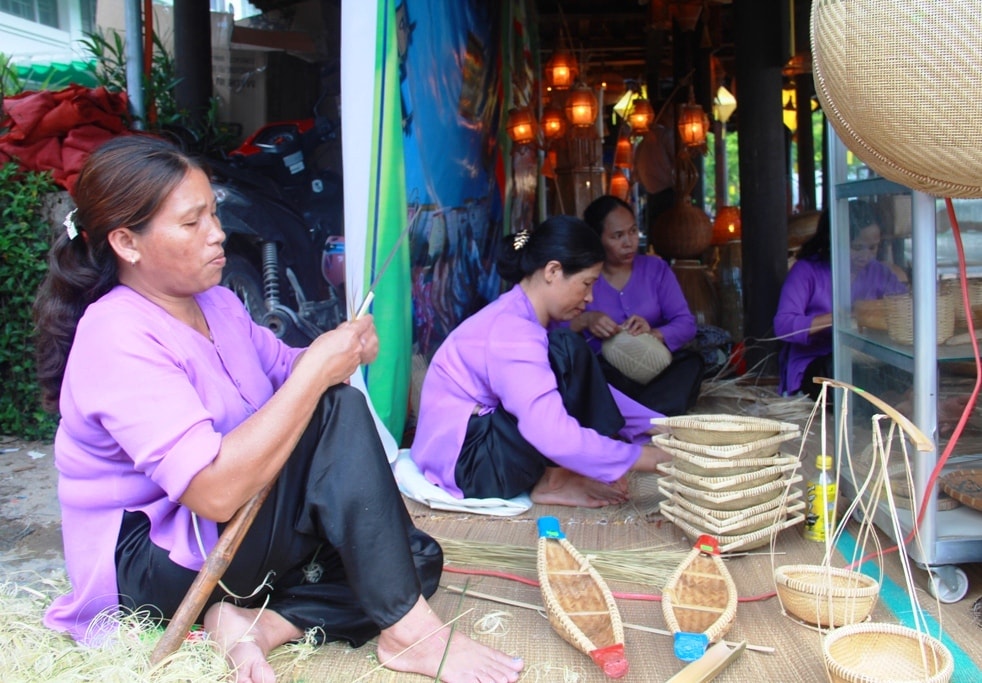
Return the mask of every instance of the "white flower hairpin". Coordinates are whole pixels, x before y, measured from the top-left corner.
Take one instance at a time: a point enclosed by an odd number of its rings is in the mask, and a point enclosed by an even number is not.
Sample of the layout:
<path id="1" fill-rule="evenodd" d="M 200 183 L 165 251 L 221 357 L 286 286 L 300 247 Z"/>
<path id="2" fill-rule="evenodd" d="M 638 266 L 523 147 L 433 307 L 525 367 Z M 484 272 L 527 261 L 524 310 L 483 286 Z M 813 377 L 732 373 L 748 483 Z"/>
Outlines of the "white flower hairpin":
<path id="1" fill-rule="evenodd" d="M 524 229 L 519 232 L 515 234 L 514 242 L 513 244 L 514 250 L 521 250 L 528 242 L 530 238 L 530 232 L 526 229 Z"/>
<path id="2" fill-rule="evenodd" d="M 74 240 L 78 235 L 78 230 L 75 224 L 74 218 L 78 209 L 72 209 L 67 215 L 63 222 L 63 224 L 66 229 L 67 234 L 70 240 Z"/>

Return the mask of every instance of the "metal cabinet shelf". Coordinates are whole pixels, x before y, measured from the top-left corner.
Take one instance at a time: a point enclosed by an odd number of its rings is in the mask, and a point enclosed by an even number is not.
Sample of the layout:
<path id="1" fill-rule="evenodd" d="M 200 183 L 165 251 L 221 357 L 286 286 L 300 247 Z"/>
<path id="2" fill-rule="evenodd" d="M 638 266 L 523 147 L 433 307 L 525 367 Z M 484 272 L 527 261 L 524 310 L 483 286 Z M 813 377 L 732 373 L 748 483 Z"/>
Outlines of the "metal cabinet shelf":
<path id="1" fill-rule="evenodd" d="M 945 400 L 944 393 L 961 386 L 975 360 L 972 344 L 946 345 L 937 343 L 937 293 L 940 281 L 957 277 L 957 268 L 948 254 L 938 254 L 943 235 L 936 225 L 940 200 L 880 178 L 870 177 L 860 162 L 851 159 L 842 142 L 833 135 L 827 147 L 834 184 L 833 203 L 830 209 L 832 237 L 834 375 L 837 379 L 857 385 L 895 405 L 902 405 L 905 415 L 936 444 L 934 450 L 921 453 L 910 447 L 914 492 L 912 510 L 918 510 L 926 494 L 929 499 L 920 527 L 921 544 L 907 544 L 909 558 L 929 573 L 928 589 L 945 603 L 962 599 L 968 590 L 967 577 L 957 564 L 982 561 L 982 513 L 964 506 L 949 510 L 937 510 L 937 489 L 926 491 L 928 481 L 947 443 L 939 429 L 939 405 Z M 892 252 L 886 257 L 908 275 L 913 302 L 913 345 L 898 344 L 885 330 L 860 329 L 852 318 L 848 201 L 867 200 L 892 219 L 892 225 L 883 225 L 884 241 Z M 971 466 L 982 468 L 982 455 L 970 443 L 957 449 L 945 463 L 945 471 Z M 845 417 L 856 449 L 869 442 L 870 418 L 854 410 Z M 970 276 L 982 277 L 982 239 L 966 245 Z M 862 472 L 849 472 L 846 463 L 839 463 L 844 495 L 854 499 Z M 897 541 L 893 520 L 886 504 L 881 504 L 872 517 L 879 528 Z M 915 520 L 909 510 L 897 509 L 902 536 L 909 535 Z M 836 395 L 836 416 L 840 421 L 842 396 Z"/>

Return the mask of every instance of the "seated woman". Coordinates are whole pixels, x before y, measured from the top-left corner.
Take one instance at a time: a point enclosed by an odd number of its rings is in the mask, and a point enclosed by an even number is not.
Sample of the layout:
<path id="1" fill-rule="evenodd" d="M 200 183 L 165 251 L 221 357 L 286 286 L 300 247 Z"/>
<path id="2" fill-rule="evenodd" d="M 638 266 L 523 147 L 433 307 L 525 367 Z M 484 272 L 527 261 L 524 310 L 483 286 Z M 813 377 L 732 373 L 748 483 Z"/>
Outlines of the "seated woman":
<path id="1" fill-rule="evenodd" d="M 345 382 L 355 370 L 377 357 L 378 339 L 370 316 L 348 322 L 314 340 L 306 350 L 290 348 L 253 322 L 236 295 L 219 284 L 225 262 L 222 231 L 209 178 L 200 166 L 163 141 L 139 135 L 112 139 L 89 156 L 79 177 L 75 195 L 78 206 L 50 251 L 50 270 L 35 302 L 40 381 L 48 404 L 62 414 L 55 441 L 66 565 L 73 590 L 52 602 L 44 623 L 92 645 L 112 636 L 115 613 L 151 609 L 162 621 L 173 617 L 228 519 L 274 478 L 274 485 L 223 578 L 204 608 L 204 629 L 226 655 L 240 683 L 275 680 L 266 657 L 272 648 L 310 633 L 322 640 L 344 639 L 357 647 L 378 635 L 378 657 L 385 667 L 453 681 L 517 681 L 522 662 L 451 631 L 430 609 L 425 598 L 436 590 L 443 565 L 439 544 L 414 527 L 402 501 L 364 396 Z"/>
<path id="2" fill-rule="evenodd" d="M 696 324 L 677 279 L 668 264 L 661 257 L 638 255 L 639 234 L 634 213 L 629 204 L 614 196 L 604 195 L 593 201 L 584 211 L 584 220 L 601 238 L 605 255 L 600 277 L 594 288 L 594 298 L 585 311 L 570 322 L 571 330 L 584 333 L 591 348 L 599 355 L 603 341 L 621 333 L 633 335 L 649 334 L 663 342 L 672 353 L 672 363 L 648 383 L 641 384 L 628 377 L 601 357 L 600 362 L 604 374 L 610 384 L 640 403 L 666 415 L 682 415 L 694 405 L 698 397 L 704 370 L 704 361 L 701 354 L 683 347 L 696 336 Z"/>
<path id="3" fill-rule="evenodd" d="M 555 216 L 534 229 L 505 238 L 497 265 L 502 278 L 519 283 L 454 329 L 434 355 L 423 382 L 416 434 L 410 455 L 428 480 L 457 497 L 510 498 L 527 491 L 535 503 L 597 507 L 627 500 L 626 472 L 632 469 L 649 472 L 670 456 L 650 444 L 651 418 L 659 415 L 608 387 L 595 358 L 580 335 L 563 328 L 549 329 L 580 314 L 591 299 L 591 289 L 599 274 L 604 254 L 599 238 L 576 217 Z"/>
<path id="4" fill-rule="evenodd" d="M 814 382 L 814 377 L 832 377 L 832 287 L 830 223 L 828 211 L 824 211 L 819 219 L 815 234 L 803 245 L 783 284 L 773 324 L 776 336 L 784 340 L 785 344 L 781 351 L 779 392 L 786 396 L 801 391 L 816 400 L 822 387 Z M 881 231 L 873 207 L 864 200 L 849 201 L 851 293 L 853 303 L 878 299 L 888 295 L 907 293 L 907 287 L 889 266 L 877 260 L 881 237 Z"/>

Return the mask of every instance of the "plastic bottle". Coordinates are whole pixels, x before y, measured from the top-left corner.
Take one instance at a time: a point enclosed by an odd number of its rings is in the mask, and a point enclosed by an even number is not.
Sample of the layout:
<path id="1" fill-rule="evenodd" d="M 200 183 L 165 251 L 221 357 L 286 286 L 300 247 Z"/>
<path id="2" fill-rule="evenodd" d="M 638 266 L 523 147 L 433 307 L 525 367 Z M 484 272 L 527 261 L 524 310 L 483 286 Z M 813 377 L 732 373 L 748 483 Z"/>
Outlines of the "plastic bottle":
<path id="1" fill-rule="evenodd" d="M 804 534 L 805 539 L 822 542 L 826 540 L 826 530 L 831 534 L 835 528 L 836 519 L 837 491 L 836 478 L 833 469 L 833 458 L 828 455 L 819 455 L 816 459 L 817 474 L 807 484 L 807 499 L 808 509 L 805 521 Z"/>

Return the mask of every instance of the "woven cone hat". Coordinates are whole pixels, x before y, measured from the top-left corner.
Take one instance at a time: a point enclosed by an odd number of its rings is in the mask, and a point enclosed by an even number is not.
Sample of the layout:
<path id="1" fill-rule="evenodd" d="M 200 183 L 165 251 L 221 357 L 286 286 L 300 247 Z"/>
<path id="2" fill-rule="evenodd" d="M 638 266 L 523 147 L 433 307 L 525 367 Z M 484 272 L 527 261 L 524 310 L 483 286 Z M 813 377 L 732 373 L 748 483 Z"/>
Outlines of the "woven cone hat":
<path id="1" fill-rule="evenodd" d="M 672 358 L 671 352 L 663 342 L 649 334 L 632 335 L 625 332 L 621 332 L 603 342 L 601 351 L 604 358 L 622 373 L 639 384 L 647 384 L 671 364 Z"/>
<path id="2" fill-rule="evenodd" d="M 982 15 L 978 3 L 947 0 L 813 0 L 811 22 L 813 75 L 818 96 L 827 118 L 845 145 L 882 177 L 932 195 L 969 198 L 982 197 L 982 126 L 978 125 L 982 109 Z"/>

